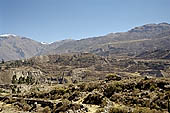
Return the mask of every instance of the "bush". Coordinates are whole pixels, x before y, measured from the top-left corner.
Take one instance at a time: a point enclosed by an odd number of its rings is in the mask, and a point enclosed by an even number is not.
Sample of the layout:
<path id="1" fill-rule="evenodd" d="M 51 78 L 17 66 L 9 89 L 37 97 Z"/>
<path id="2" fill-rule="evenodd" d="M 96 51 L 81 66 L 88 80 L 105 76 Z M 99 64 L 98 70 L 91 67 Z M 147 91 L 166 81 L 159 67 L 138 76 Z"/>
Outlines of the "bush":
<path id="1" fill-rule="evenodd" d="M 111 109 L 110 107 L 109 113 L 129 113 L 128 110 L 123 107 L 112 107 Z"/>
<path id="2" fill-rule="evenodd" d="M 101 108 L 97 109 L 95 113 L 100 113 L 104 112 L 104 108 Z"/>
<path id="3" fill-rule="evenodd" d="M 107 97 L 111 97 L 114 93 L 118 93 L 123 90 L 122 88 L 123 86 L 124 85 L 119 82 L 115 82 L 113 83 L 107 84 L 104 89 L 104 95 Z"/>
<path id="4" fill-rule="evenodd" d="M 98 105 L 102 104 L 103 96 L 97 93 L 93 93 L 95 94 L 90 94 L 84 99 L 83 103 L 86 104 L 93 104 Z"/>
<path id="5" fill-rule="evenodd" d="M 51 109 L 47 106 L 46 107 L 42 109 L 39 113 L 51 113 Z"/>
<path id="6" fill-rule="evenodd" d="M 114 73 L 109 73 L 111 74 L 107 74 L 106 77 L 107 81 L 114 80 L 119 80 L 117 81 L 121 80 L 121 77 Z"/>
<path id="7" fill-rule="evenodd" d="M 15 74 L 12 78 L 12 84 L 16 84 L 17 82 L 17 78 Z"/>
<path id="8" fill-rule="evenodd" d="M 87 91 L 92 92 L 93 90 L 98 88 L 99 86 L 99 84 L 94 82 L 95 83 L 92 82 L 90 83 L 83 83 L 78 85 L 79 88 L 80 86 L 80 90 L 83 91 Z"/>
<path id="9" fill-rule="evenodd" d="M 131 113 L 163 113 L 160 111 L 158 111 L 154 109 L 151 110 L 151 109 L 144 107 L 138 107 L 140 108 L 135 108 L 133 112 Z"/>

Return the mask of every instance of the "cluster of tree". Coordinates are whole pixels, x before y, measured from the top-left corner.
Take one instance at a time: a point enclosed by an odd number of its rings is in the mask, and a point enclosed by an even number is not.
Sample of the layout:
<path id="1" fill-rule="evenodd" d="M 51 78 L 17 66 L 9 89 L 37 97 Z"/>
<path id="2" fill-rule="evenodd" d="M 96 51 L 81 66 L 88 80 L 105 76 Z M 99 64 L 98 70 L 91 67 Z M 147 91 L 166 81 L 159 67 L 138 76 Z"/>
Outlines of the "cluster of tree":
<path id="1" fill-rule="evenodd" d="M 35 83 L 35 79 L 31 76 L 27 76 L 26 78 L 21 76 L 21 78 L 20 76 L 18 80 L 15 74 L 12 78 L 12 84 L 31 84 Z"/>
<path id="2" fill-rule="evenodd" d="M 25 61 L 20 60 L 16 60 L 16 61 L 10 63 L 10 67 L 14 67 L 27 66 L 32 66 L 34 64 L 33 61 L 29 61 L 23 60 Z"/>

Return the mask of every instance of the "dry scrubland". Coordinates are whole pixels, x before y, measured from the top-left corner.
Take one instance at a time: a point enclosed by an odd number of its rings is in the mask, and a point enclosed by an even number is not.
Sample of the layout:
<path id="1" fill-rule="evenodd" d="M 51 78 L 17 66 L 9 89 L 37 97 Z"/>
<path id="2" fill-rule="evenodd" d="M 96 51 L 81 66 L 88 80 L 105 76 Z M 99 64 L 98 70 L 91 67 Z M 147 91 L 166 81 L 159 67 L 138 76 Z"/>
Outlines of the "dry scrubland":
<path id="1" fill-rule="evenodd" d="M 168 107 L 168 98 L 170 95 L 170 79 L 160 78 L 150 78 L 136 77 L 128 79 L 124 79 L 120 80 L 120 78 L 115 74 L 108 74 L 105 80 L 101 80 L 90 82 L 84 82 L 73 84 L 67 83 L 69 84 L 45 85 L 29 85 L 31 86 L 23 85 L 17 85 L 18 91 L 10 93 L 6 90 L 1 91 L 0 102 L 1 112 L 15 112 L 13 111 L 20 112 L 27 112 L 52 113 L 50 112 L 57 113 L 74 113 L 72 112 L 79 113 L 122 113 L 147 113 L 145 112 L 152 113 L 167 113 Z"/>
<path id="2" fill-rule="evenodd" d="M 169 69 L 170 61 L 167 59 L 152 59 L 152 60 L 137 58 L 127 58 L 103 57 L 87 53 L 75 53 L 73 54 L 54 55 L 35 57 L 30 59 L 13 61 L 6 62 L 0 64 L 2 77 L 1 75 L 0 96 L 0 111 L 3 113 L 11 113 L 15 112 L 22 113 L 34 112 L 43 113 L 113 113 L 168 113 L 168 99 L 170 95 L 170 81 L 169 77 L 170 67 Z"/>

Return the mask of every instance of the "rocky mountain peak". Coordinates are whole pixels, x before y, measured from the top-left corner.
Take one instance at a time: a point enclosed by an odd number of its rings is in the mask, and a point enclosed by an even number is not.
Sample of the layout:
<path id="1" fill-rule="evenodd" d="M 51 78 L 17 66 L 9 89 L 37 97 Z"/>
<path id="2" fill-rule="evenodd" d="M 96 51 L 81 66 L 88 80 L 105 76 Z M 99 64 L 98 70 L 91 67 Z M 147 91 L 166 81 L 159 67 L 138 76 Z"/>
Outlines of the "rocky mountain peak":
<path id="1" fill-rule="evenodd" d="M 142 26 L 136 27 L 128 31 L 131 32 L 141 33 L 145 33 L 152 32 L 150 33 L 156 32 L 154 33 L 159 32 L 170 30 L 170 24 L 163 22 L 165 23 L 153 24 L 147 24 Z"/>

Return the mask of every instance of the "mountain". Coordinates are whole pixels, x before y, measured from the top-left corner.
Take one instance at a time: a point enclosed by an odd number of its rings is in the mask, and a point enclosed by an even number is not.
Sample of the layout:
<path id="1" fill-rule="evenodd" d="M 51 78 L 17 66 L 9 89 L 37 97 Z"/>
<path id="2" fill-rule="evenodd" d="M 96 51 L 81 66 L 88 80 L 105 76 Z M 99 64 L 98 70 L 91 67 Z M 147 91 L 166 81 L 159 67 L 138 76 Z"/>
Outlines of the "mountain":
<path id="1" fill-rule="evenodd" d="M 125 55 L 130 55 L 139 54 L 147 50 L 154 50 L 155 48 L 166 49 L 170 49 L 169 42 L 170 44 L 170 24 L 166 23 L 162 23 L 158 24 L 148 24 L 143 26 L 137 27 L 128 31 L 129 32 L 115 33 L 111 33 L 107 35 L 103 36 L 90 38 L 79 40 L 73 42 L 69 42 L 62 45 L 50 52 L 56 53 L 75 52 L 89 52 L 94 53 L 100 55 Z"/>
<path id="2" fill-rule="evenodd" d="M 30 58 L 34 56 L 38 56 L 46 52 L 48 48 L 48 51 L 52 49 L 56 48 L 66 42 L 72 41 L 70 40 L 66 40 L 55 42 L 51 44 L 46 44 L 38 42 L 28 38 L 19 36 L 12 34 L 2 34 L 4 35 L 0 35 L 0 59 L 9 60 L 16 60 L 21 59 Z"/>
<path id="3" fill-rule="evenodd" d="M 17 36 L 12 34 L 6 34 L 4 35 L 0 35 L 0 54 L 1 52 L 0 57 L 1 59 L 10 60 L 14 60 L 18 59 L 29 58 L 33 56 L 37 55 L 38 52 L 42 51 L 43 47 L 44 46 L 40 43 L 28 38 L 24 37 Z"/>
<path id="4" fill-rule="evenodd" d="M 39 53 L 37 54 L 42 55 L 46 55 L 50 54 L 50 52 L 54 50 L 60 46 L 66 43 L 70 42 L 74 42 L 76 40 L 70 39 L 64 39 L 66 40 L 57 41 L 50 44 L 45 44 L 45 46 L 43 50 L 44 51 L 42 51 Z"/>
<path id="5" fill-rule="evenodd" d="M 126 32 L 115 33 L 111 33 L 104 36 L 95 37 L 78 40 L 70 40 L 72 39 L 59 41 L 49 44 L 43 44 L 39 42 L 27 38 L 14 35 L 0 35 L 0 59 L 11 60 L 21 59 L 28 58 L 35 56 L 44 55 L 55 54 L 66 53 L 83 52 L 87 52 L 92 53 L 103 56 L 135 56 L 139 55 L 144 52 L 149 51 L 153 51 L 158 49 L 161 50 L 170 50 L 170 24 L 166 23 L 161 23 L 157 24 L 147 24 L 142 26 L 136 27 Z"/>

